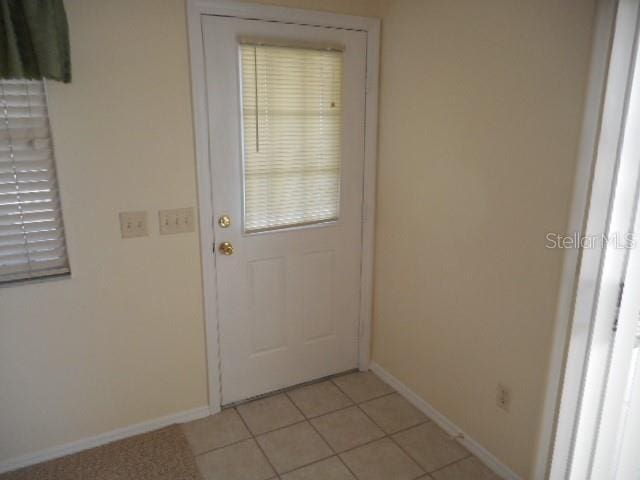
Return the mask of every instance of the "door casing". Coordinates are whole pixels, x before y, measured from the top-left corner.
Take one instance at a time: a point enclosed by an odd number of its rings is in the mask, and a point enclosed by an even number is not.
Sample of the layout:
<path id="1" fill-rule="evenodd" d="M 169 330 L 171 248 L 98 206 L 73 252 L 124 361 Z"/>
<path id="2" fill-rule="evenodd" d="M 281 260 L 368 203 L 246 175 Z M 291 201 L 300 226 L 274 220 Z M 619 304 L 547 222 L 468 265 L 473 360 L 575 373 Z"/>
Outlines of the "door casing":
<path id="1" fill-rule="evenodd" d="M 373 275 L 378 106 L 379 46 L 380 20 L 375 18 L 345 15 L 239 2 L 232 0 L 188 0 L 187 5 L 188 31 L 190 51 L 192 90 L 192 104 L 194 119 L 199 223 L 204 309 L 209 407 L 212 414 L 221 411 L 221 393 L 216 267 L 214 251 L 213 210 L 211 173 L 209 149 L 209 132 L 203 43 L 201 17 L 207 15 L 214 15 L 364 31 L 367 35 L 364 165 L 362 221 L 361 294 L 359 313 L 358 365 L 360 370 L 368 370 L 370 362 L 370 350 L 373 292 Z"/>
<path id="2" fill-rule="evenodd" d="M 563 255 L 563 264 L 555 316 L 553 336 L 541 422 L 538 436 L 535 461 L 531 475 L 534 480 L 565 478 L 573 446 L 573 436 L 578 418 L 579 406 L 588 354 L 588 343 L 596 303 L 598 278 L 603 262 L 603 249 L 566 249 Z M 621 4 L 629 5 L 639 0 L 601 0 L 597 4 L 587 89 L 570 216 L 566 234 L 581 233 L 588 235 L 606 231 L 610 200 L 613 193 L 612 181 L 617 155 L 618 138 L 616 128 L 602 129 L 602 124 L 613 125 L 623 117 L 624 95 L 606 95 L 607 91 L 625 92 L 628 78 L 628 59 L 618 59 L 615 65 L 611 64 L 618 10 Z M 632 51 L 628 47 L 616 49 L 619 57 L 630 57 Z"/>

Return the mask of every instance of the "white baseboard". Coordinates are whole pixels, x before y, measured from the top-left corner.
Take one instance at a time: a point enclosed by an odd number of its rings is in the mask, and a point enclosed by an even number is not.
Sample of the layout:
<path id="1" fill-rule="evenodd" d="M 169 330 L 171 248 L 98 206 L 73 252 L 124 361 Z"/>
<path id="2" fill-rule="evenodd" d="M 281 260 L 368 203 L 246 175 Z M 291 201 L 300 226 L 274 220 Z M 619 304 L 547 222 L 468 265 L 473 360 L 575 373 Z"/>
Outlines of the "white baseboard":
<path id="1" fill-rule="evenodd" d="M 176 423 L 182 423 L 208 416 L 210 412 L 208 406 L 204 406 L 135 424 L 76 441 L 52 447 L 36 452 L 0 461 L 0 474 L 74 453 L 109 443 L 115 441 L 161 428 Z"/>
<path id="2" fill-rule="evenodd" d="M 506 480 L 523 480 L 519 476 L 475 440 L 470 437 L 457 426 L 416 393 L 398 379 L 375 362 L 371 362 L 370 368 L 374 373 L 391 386 L 430 419 L 438 425 L 461 444 L 487 466 L 498 475 Z"/>

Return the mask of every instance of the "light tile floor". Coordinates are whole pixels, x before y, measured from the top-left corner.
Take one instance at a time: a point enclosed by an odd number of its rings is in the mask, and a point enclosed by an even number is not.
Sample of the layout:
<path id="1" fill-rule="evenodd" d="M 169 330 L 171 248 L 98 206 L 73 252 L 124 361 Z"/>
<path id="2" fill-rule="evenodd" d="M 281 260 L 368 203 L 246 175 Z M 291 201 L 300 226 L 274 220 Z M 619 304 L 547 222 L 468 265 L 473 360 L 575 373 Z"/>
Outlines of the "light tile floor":
<path id="1" fill-rule="evenodd" d="M 182 425 L 205 480 L 496 480 L 500 479 L 449 436 L 371 372 L 355 372 L 280 393 L 224 410 L 219 414 Z"/>

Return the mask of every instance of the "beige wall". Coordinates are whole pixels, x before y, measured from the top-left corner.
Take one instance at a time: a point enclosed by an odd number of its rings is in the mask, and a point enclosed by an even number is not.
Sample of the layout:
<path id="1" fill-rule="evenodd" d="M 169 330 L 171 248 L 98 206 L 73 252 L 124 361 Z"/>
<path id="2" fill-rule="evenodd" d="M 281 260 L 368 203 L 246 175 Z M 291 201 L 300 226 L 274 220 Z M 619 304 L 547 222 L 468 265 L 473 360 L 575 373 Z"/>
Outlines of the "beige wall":
<path id="1" fill-rule="evenodd" d="M 50 107 L 73 278 L 0 289 L 0 461 L 6 459 L 207 404 L 201 277 L 197 234 L 158 236 L 157 209 L 197 205 L 185 6 L 183 0 L 66 0 L 71 32 L 73 79 L 72 85 L 50 84 Z M 121 241 L 117 214 L 123 210 L 148 210 L 151 218 L 151 236 Z M 332 10 L 352 14 L 371 14 L 378 1 L 280 0 L 285 5 Z"/>
<path id="2" fill-rule="evenodd" d="M 73 278 L 1 289 L 0 379 L 3 386 L 0 395 L 0 458 L 7 458 L 198 406 L 207 404 L 198 239 L 196 234 L 160 237 L 157 232 L 157 209 L 196 205 L 193 141 L 184 8 L 181 1 L 66 1 L 71 30 L 73 84 L 50 83 L 50 110 Z M 124 210 L 149 210 L 151 237 L 121 241 L 117 213 Z"/>
<path id="3" fill-rule="evenodd" d="M 487 0 L 381 0 L 333 0 L 263 0 L 270 3 L 363 15 L 383 15 L 383 40 L 374 350 L 375 359 L 525 477 L 531 465 L 541 405 L 561 256 L 543 248 L 545 231 L 563 229 L 568 211 L 590 37 L 593 0 Z M 0 289 L 0 460 L 207 404 L 198 237 L 194 234 L 160 237 L 157 233 L 157 209 L 196 205 L 195 176 L 186 25 L 183 0 L 66 0 L 72 36 L 74 80 L 71 85 L 50 84 L 50 101 L 73 278 Z M 151 237 L 124 241 L 119 238 L 118 211 L 146 209 L 150 211 Z M 508 415 L 495 408 L 495 390 L 498 380 L 513 389 L 513 408 Z"/>
<path id="4" fill-rule="evenodd" d="M 374 358 L 524 478 L 529 478 L 540 417 L 562 253 L 544 249 L 546 231 L 563 231 L 568 217 L 586 77 L 594 2 L 590 0 L 459 0 L 383 0 L 383 26 L 374 339 Z M 510 414 L 499 410 L 495 404 L 497 382 L 507 384 L 513 396 Z"/>

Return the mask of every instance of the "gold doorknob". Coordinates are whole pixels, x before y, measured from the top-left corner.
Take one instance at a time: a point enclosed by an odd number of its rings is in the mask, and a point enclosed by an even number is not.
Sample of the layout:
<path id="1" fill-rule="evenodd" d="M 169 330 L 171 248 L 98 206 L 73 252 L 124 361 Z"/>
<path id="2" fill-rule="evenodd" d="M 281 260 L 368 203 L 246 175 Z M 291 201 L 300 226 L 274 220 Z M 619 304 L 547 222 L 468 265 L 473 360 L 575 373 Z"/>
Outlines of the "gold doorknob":
<path id="1" fill-rule="evenodd" d="M 219 252 L 224 255 L 232 255 L 234 250 L 231 242 L 221 242 L 219 246 Z"/>
<path id="2" fill-rule="evenodd" d="M 230 226 L 231 222 L 231 220 L 229 216 L 227 215 L 223 215 L 219 217 L 218 222 L 218 223 L 221 228 L 227 228 Z"/>

